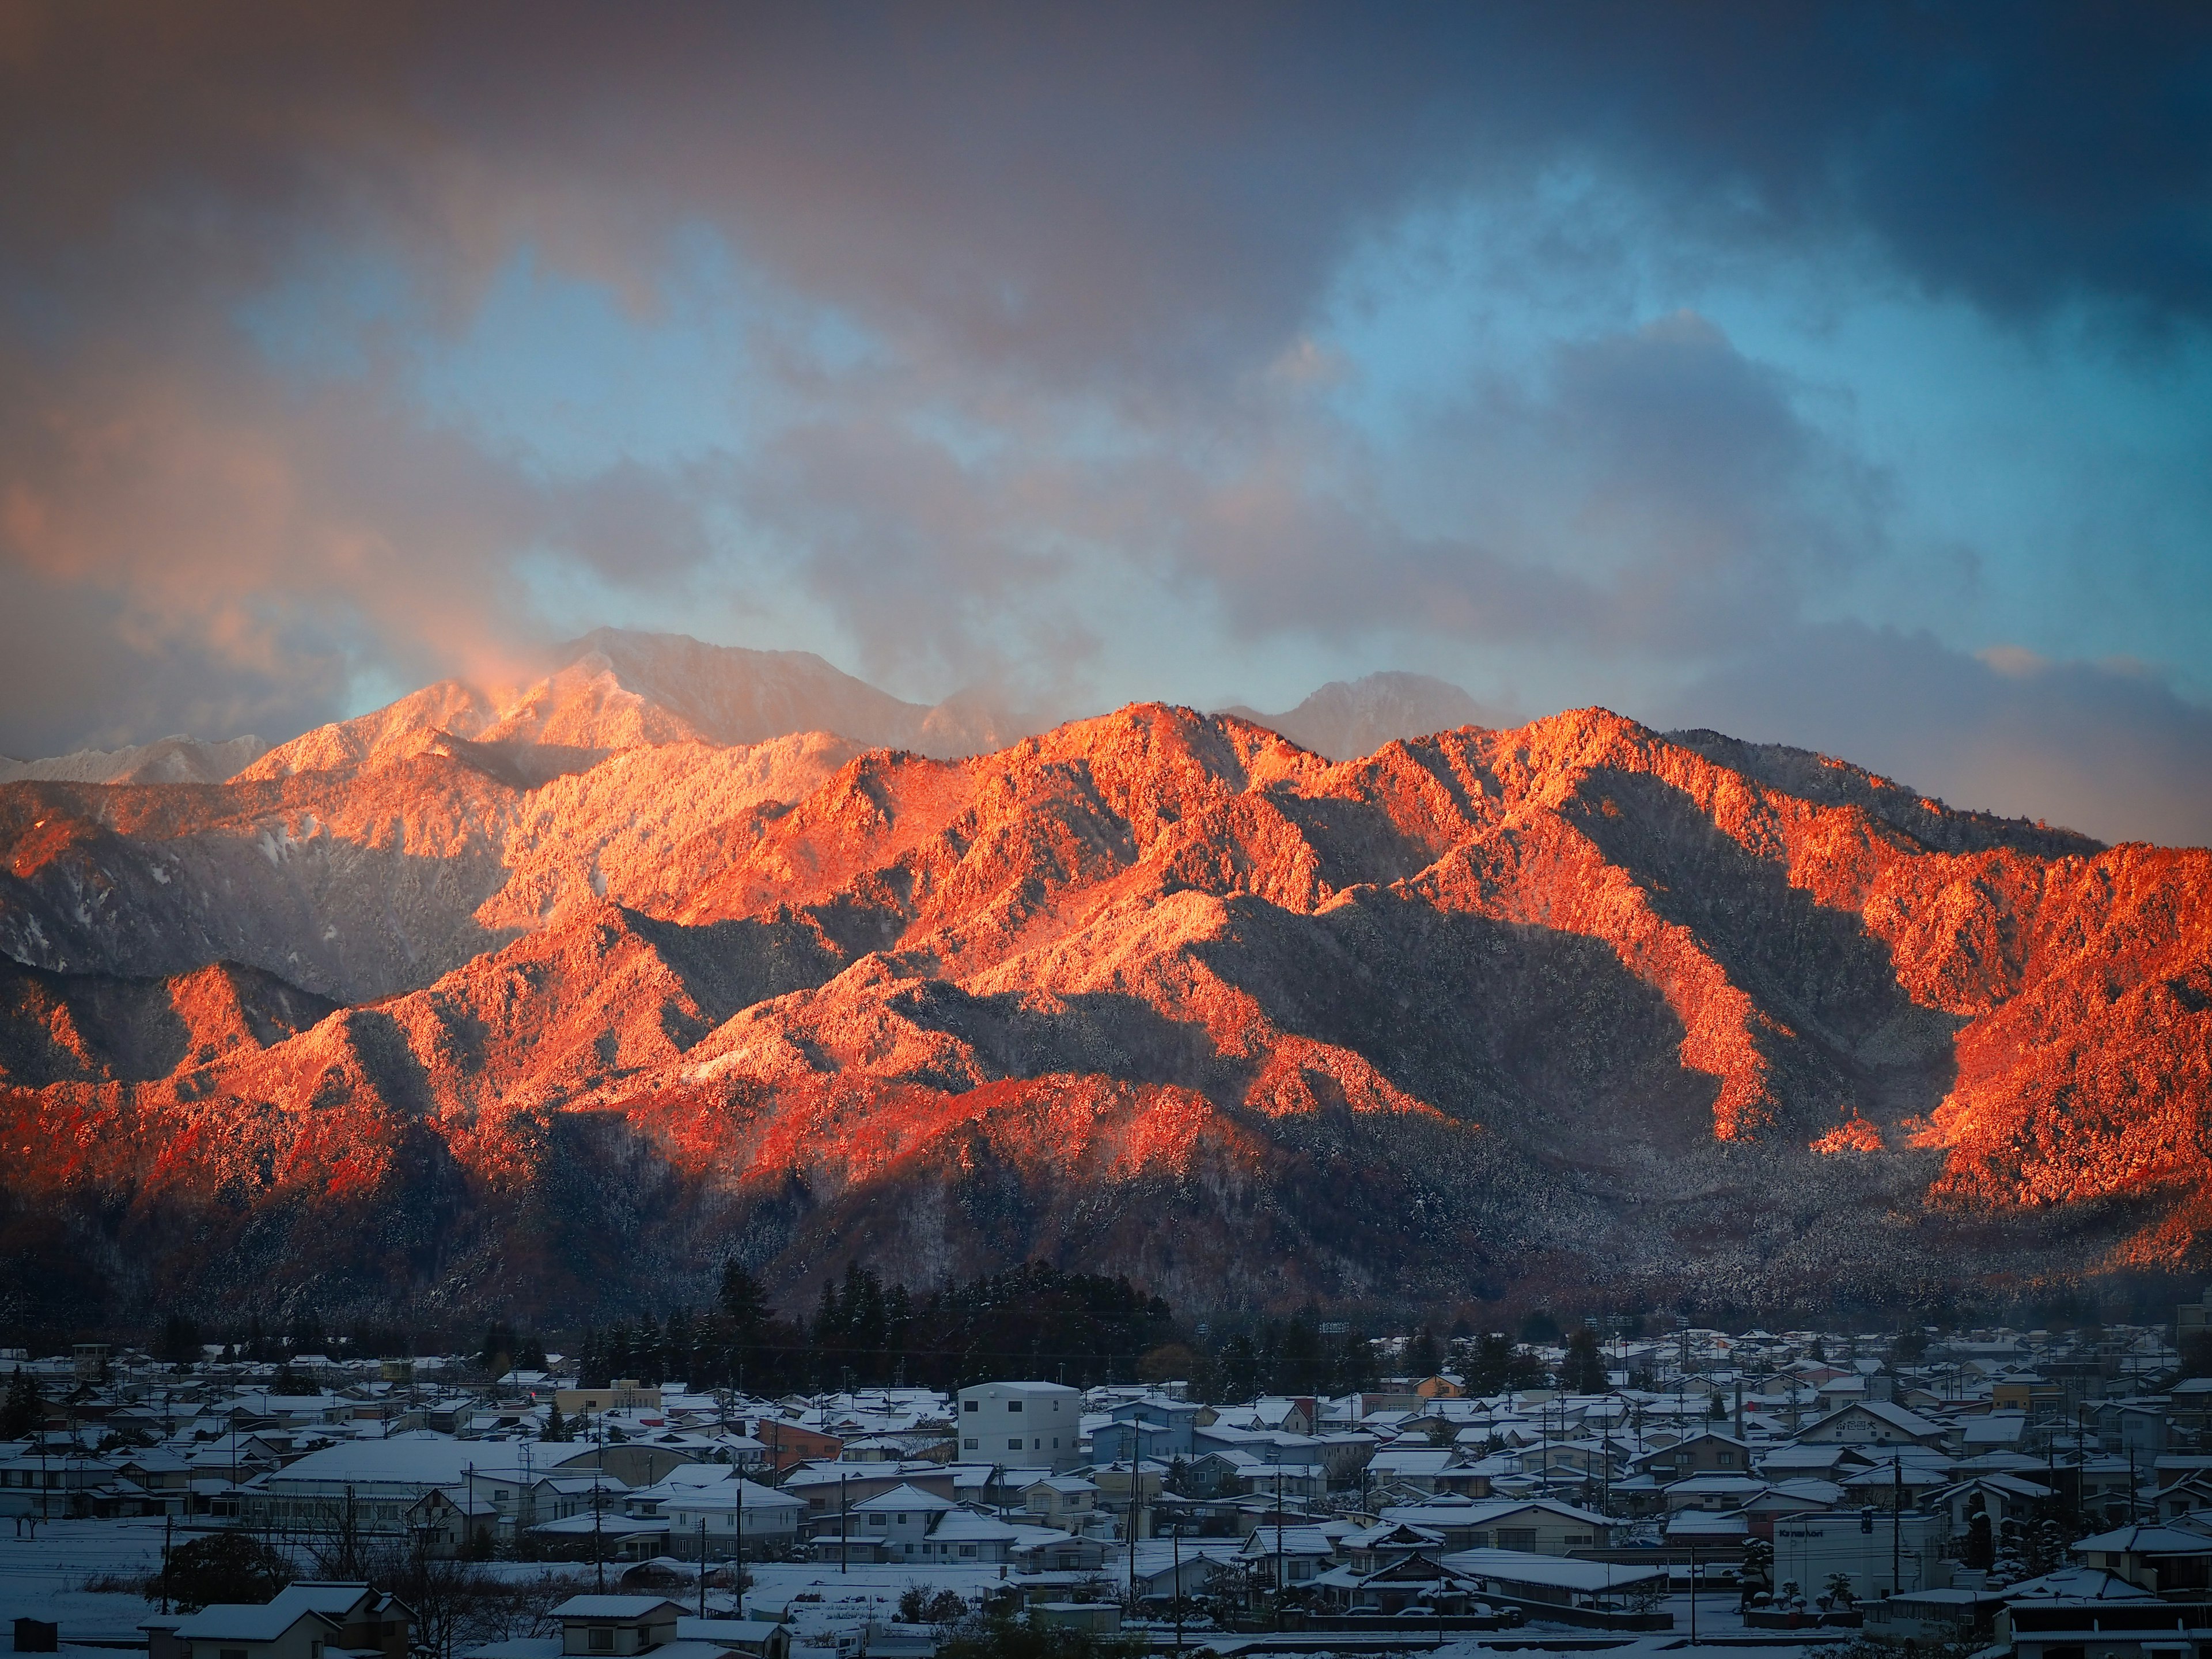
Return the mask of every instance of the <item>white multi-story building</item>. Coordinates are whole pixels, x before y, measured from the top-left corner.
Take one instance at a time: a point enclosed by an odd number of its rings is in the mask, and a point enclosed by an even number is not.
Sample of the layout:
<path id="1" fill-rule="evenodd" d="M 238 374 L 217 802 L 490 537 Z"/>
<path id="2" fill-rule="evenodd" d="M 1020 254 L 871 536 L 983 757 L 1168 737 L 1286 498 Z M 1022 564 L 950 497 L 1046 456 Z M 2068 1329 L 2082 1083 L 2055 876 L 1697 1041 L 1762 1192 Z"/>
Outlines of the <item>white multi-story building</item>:
<path id="1" fill-rule="evenodd" d="M 997 1382 L 970 1386 L 959 1391 L 960 1460 L 1063 1471 L 1080 1465 L 1081 1395 L 1076 1389 L 1041 1382 Z"/>

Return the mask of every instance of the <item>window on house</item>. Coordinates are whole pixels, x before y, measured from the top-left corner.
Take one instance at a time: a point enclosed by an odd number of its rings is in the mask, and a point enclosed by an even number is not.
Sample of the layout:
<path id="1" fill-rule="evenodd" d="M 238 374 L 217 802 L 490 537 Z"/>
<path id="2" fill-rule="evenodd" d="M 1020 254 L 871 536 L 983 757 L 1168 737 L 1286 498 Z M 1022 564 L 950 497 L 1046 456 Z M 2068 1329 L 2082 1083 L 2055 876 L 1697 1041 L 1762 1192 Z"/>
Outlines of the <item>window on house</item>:
<path id="1" fill-rule="evenodd" d="M 604 1653 L 611 1652 L 614 1647 L 614 1631 L 610 1627 L 591 1627 L 588 1632 L 587 1647 L 590 1651 Z"/>
<path id="2" fill-rule="evenodd" d="M 227 1648 L 219 1650 L 219 1659 L 246 1659 L 246 1653 L 245 1649 L 230 1649 Z"/>
<path id="3" fill-rule="evenodd" d="M 979 1439 L 973 1437 L 963 1438 L 963 1449 L 972 1451 L 979 1449 Z"/>
<path id="4" fill-rule="evenodd" d="M 971 1399 L 963 1402 L 963 1412 L 972 1413 L 978 1412 L 981 1404 L 978 1401 Z"/>
<path id="5" fill-rule="evenodd" d="M 959 1556 L 963 1559 L 972 1559 L 977 1556 L 977 1547 L 971 1544 L 964 1544 L 958 1547 Z"/>
<path id="6" fill-rule="evenodd" d="M 1018 1451 L 1024 1449 L 1024 1442 L 1019 1437 L 1011 1438 L 1008 1443 L 1009 1449 Z"/>
<path id="7" fill-rule="evenodd" d="M 1011 1400 L 1006 1402 L 1006 1410 L 1011 1413 L 1020 1413 L 1024 1408 L 1024 1403 L 1018 1400 Z"/>
<path id="8" fill-rule="evenodd" d="M 886 1527 L 888 1523 L 886 1517 L 881 1515 L 876 1515 L 869 1517 L 869 1525 L 873 1528 L 882 1528 Z"/>

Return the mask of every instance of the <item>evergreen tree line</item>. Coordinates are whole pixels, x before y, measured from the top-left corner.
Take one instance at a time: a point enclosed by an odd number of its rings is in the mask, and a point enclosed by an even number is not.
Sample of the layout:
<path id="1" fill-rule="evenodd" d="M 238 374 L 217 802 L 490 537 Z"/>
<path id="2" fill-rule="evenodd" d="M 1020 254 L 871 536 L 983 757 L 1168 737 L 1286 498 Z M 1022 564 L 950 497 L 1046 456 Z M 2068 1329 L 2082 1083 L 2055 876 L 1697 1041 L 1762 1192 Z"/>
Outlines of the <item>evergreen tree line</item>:
<path id="1" fill-rule="evenodd" d="M 1174 1343 L 1177 1332 L 1170 1306 L 1121 1278 L 1067 1273 L 1040 1262 L 917 1294 L 855 1261 L 841 1278 L 825 1282 L 809 1320 L 777 1317 L 759 1280 L 734 1261 L 725 1270 L 717 1307 L 703 1313 L 679 1308 L 662 1322 L 649 1314 L 585 1334 L 580 1354 L 580 1376 L 586 1386 L 605 1386 L 617 1377 L 689 1387 L 739 1386 L 754 1394 L 891 1385 L 951 1389 L 991 1378 L 1017 1376 L 1066 1382 L 1071 1387 L 1139 1378 L 1146 1355 Z"/>
<path id="2" fill-rule="evenodd" d="M 1346 1326 L 1326 1329 L 1310 1310 L 1228 1334 L 1210 1352 L 1197 1354 L 1188 1372 L 1200 1397 L 1222 1402 L 1240 1402 L 1264 1394 L 1297 1395 L 1347 1393 L 1373 1388 L 1381 1375 L 1373 1348 L 1364 1334 Z"/>
<path id="3" fill-rule="evenodd" d="M 171 1364 L 191 1365 L 205 1358 L 204 1344 L 222 1340 L 222 1358 L 279 1364 L 295 1355 L 323 1354 L 337 1360 L 411 1357 L 416 1351 L 414 1335 L 399 1328 L 359 1321 L 346 1333 L 326 1332 L 318 1315 L 307 1310 L 279 1326 L 266 1326 L 258 1316 L 251 1317 L 246 1326 L 208 1335 L 198 1321 L 179 1312 L 167 1315 L 149 1346 L 154 1357 Z"/>

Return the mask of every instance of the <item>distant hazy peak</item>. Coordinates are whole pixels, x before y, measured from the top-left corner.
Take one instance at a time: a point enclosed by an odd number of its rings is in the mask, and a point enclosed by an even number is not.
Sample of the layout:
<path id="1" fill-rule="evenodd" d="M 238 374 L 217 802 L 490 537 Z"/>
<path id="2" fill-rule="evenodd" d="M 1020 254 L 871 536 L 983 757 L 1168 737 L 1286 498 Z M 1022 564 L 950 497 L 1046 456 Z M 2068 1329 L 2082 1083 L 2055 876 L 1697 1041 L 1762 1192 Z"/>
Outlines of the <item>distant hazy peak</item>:
<path id="1" fill-rule="evenodd" d="M 249 775 L 270 778 L 355 765 L 379 766 L 419 753 L 441 734 L 468 739 L 503 757 L 502 767 L 535 779 L 589 766 L 610 753 L 676 741 L 745 746 L 803 732 L 824 732 L 866 745 L 909 749 L 937 757 L 963 757 L 994 749 L 1035 729 L 968 693 L 932 707 L 902 701 L 841 671 L 815 653 L 711 645 L 685 635 L 603 628 L 551 647 L 547 677 L 500 701 L 457 681 L 438 682 L 368 714 L 317 729 L 270 753 Z"/>
<path id="2" fill-rule="evenodd" d="M 1469 694 L 1455 684 L 1431 677 L 1402 672 L 1382 672 L 1352 681 L 1332 681 L 1318 689 L 1291 710 L 1272 715 L 1239 706 L 1221 711 L 1266 726 L 1315 753 L 1337 762 L 1362 757 L 1391 741 L 1495 721 Z"/>
<path id="3" fill-rule="evenodd" d="M 218 783 L 225 781 L 265 753 L 269 745 L 251 735 L 211 743 L 181 735 L 170 735 L 145 744 L 106 750 L 88 749 L 66 755 L 25 761 L 0 757 L 0 783 L 40 781 L 102 784 Z"/>

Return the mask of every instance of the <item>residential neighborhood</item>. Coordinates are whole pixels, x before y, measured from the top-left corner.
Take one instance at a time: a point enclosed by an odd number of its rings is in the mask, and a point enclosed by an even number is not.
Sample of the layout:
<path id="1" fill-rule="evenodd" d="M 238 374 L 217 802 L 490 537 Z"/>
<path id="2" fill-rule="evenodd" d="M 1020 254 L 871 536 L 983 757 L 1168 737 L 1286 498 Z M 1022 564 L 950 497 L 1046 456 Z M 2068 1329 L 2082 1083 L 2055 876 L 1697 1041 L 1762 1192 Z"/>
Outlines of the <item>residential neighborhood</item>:
<path id="1" fill-rule="evenodd" d="M 654 1652 L 667 1659 L 931 1652 L 963 1620 L 1019 1618 L 1146 1645 L 1260 1653 L 1269 1641 L 1428 1647 L 1561 1632 L 1597 1645 L 1768 1632 L 1778 1644 L 1941 1644 L 2045 1659 L 2212 1656 L 2212 1382 L 2183 1358 L 2203 1312 L 2192 1305 L 2172 1326 L 1866 1334 L 1694 1328 L 1513 1341 L 1520 1386 L 1486 1393 L 1475 1384 L 1504 1340 L 1378 1339 L 1376 1386 L 1356 1392 L 1206 1401 L 1175 1378 L 1083 1387 L 1030 1378 L 763 1396 L 622 1378 L 587 1389 L 560 1354 L 492 1374 L 479 1358 L 245 1360 L 213 1348 L 196 1364 L 86 1343 L 67 1354 L 0 1356 L 16 1437 L 0 1445 L 0 1583 L 19 1651 L 142 1645 L 152 1659 L 326 1659 L 331 1650 L 442 1659 L 538 1659 Z M 69 1550 L 120 1561 L 134 1550 L 141 1606 L 125 1635 L 46 1619 L 13 1567 Z M 183 1606 L 179 1564 L 208 1540 L 244 1540 L 285 1583 L 265 1599 Z M 452 1615 L 432 1634 L 402 1583 L 437 1584 L 436 1565 L 518 1589 L 502 1614 Z"/>

